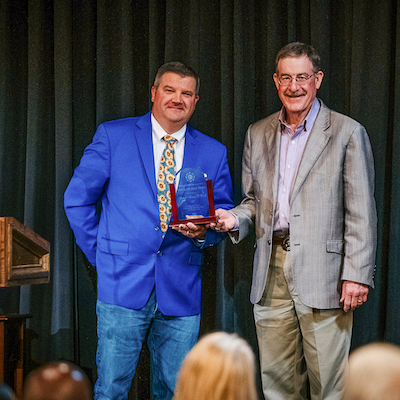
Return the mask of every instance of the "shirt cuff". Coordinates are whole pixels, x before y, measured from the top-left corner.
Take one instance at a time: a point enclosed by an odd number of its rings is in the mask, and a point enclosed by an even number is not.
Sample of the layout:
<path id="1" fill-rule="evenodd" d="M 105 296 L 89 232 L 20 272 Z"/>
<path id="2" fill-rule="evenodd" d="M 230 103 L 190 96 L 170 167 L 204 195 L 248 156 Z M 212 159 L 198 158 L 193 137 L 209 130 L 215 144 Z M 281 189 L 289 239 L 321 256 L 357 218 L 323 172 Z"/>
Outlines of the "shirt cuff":
<path id="1" fill-rule="evenodd" d="M 235 217 L 236 221 L 234 227 L 229 231 L 238 231 L 239 229 L 239 219 L 237 215 L 230 211 L 228 211 L 232 213 L 231 214 Z"/>

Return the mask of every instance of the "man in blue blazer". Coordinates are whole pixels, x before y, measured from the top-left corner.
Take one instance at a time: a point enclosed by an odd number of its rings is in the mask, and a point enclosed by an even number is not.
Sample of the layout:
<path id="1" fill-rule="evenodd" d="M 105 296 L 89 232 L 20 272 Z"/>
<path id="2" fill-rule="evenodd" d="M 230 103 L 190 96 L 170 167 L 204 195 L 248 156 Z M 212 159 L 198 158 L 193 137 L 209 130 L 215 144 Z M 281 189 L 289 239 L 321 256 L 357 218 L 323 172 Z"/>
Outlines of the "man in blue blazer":
<path id="1" fill-rule="evenodd" d="M 177 171 L 187 168 L 200 168 L 213 182 L 215 206 L 226 209 L 232 208 L 232 186 L 225 146 L 187 125 L 199 98 L 199 79 L 193 70 L 183 64 L 174 62 L 163 65 L 158 71 L 151 91 L 152 111 L 141 117 L 120 119 L 103 123 L 98 127 L 92 142 L 86 149 L 65 193 L 65 210 L 78 245 L 92 264 L 96 266 L 98 280 L 97 319 L 98 346 L 97 351 L 97 381 L 95 385 L 95 399 L 126 399 L 136 368 L 141 347 L 146 336 L 151 358 L 153 399 L 172 399 L 177 372 L 184 357 L 197 340 L 200 320 L 201 279 L 204 248 L 215 244 L 222 238 L 221 234 L 190 222 L 179 225 L 164 232 L 161 225 L 157 195 L 157 173 L 165 144 L 163 137 L 167 135 L 175 138 L 174 150 Z M 100 200 L 102 208 L 100 215 L 96 214 L 96 205 Z"/>

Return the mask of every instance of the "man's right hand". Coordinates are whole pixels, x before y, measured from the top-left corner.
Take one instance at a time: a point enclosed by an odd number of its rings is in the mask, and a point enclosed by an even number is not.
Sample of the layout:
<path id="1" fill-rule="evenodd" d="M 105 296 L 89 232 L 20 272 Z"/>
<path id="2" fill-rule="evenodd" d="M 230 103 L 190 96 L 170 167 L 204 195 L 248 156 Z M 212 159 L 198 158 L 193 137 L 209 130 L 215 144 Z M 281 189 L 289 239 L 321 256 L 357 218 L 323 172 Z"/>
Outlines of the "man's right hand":
<path id="1" fill-rule="evenodd" d="M 236 218 L 230 211 L 223 209 L 218 209 L 215 211 L 216 219 L 216 223 L 212 223 L 208 226 L 218 232 L 226 232 L 230 230 L 235 226 L 236 222 Z"/>

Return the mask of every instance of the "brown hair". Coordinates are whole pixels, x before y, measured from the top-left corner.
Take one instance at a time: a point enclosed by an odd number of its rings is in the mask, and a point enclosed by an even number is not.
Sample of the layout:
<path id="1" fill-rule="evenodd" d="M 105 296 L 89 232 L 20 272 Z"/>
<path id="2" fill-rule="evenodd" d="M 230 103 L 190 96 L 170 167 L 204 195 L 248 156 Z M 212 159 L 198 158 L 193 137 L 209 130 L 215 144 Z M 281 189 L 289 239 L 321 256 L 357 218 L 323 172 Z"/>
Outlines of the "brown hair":
<path id="1" fill-rule="evenodd" d="M 276 57 L 276 72 L 278 75 L 278 64 L 279 60 L 284 58 L 291 57 L 300 57 L 306 55 L 313 64 L 313 69 L 315 73 L 321 70 L 321 58 L 313 47 L 307 44 L 299 42 L 294 42 L 288 44 L 279 51 Z"/>
<path id="2" fill-rule="evenodd" d="M 69 362 L 62 362 L 50 363 L 38 368 L 29 373 L 24 384 L 22 400 L 91 400 L 92 396 L 91 391 L 91 386 L 88 378 L 84 372 L 77 366 Z"/>
<path id="3" fill-rule="evenodd" d="M 170 62 L 163 64 L 158 70 L 154 82 L 153 86 L 157 89 L 160 83 L 161 83 L 161 79 L 164 74 L 168 72 L 172 72 L 179 75 L 183 77 L 191 77 L 195 78 L 196 82 L 196 95 L 200 94 L 199 93 L 200 83 L 200 78 L 196 73 L 191 67 L 180 62 Z"/>

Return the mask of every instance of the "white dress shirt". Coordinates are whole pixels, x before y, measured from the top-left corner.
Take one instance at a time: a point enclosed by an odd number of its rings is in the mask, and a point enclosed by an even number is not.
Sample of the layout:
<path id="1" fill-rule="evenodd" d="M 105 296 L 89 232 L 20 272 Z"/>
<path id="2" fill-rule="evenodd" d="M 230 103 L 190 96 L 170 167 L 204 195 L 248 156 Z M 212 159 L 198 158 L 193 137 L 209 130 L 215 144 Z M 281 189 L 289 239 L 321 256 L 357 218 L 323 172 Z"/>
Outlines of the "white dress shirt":
<path id="1" fill-rule="evenodd" d="M 158 178 L 158 173 L 161 157 L 166 144 L 162 139 L 167 133 L 158 122 L 155 117 L 151 113 L 152 133 L 153 149 L 156 183 Z M 178 141 L 174 144 L 175 154 L 176 172 L 178 173 L 182 168 L 184 152 L 185 141 L 185 137 L 187 126 L 186 123 L 182 128 L 171 135 Z M 175 182 L 176 190 L 179 182 L 179 174 L 177 174 Z"/>

